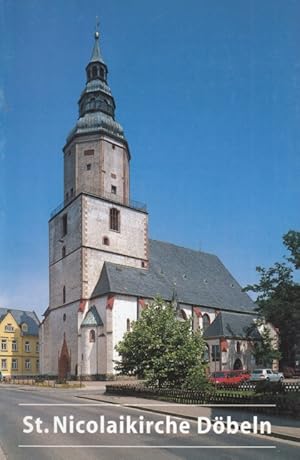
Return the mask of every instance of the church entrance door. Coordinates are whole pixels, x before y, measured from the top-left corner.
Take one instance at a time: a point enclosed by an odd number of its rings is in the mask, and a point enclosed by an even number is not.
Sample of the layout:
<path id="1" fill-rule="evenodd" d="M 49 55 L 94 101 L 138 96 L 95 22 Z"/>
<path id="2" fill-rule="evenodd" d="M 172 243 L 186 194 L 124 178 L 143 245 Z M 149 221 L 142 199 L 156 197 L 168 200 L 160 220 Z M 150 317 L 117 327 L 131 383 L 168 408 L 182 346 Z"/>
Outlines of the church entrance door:
<path id="1" fill-rule="evenodd" d="M 238 358 L 237 358 L 234 363 L 234 365 L 233 369 L 236 370 L 242 370 L 243 368 L 243 366 L 241 360 Z"/>
<path id="2" fill-rule="evenodd" d="M 64 335 L 64 340 L 59 358 L 58 365 L 58 375 L 59 379 L 67 379 L 70 374 L 71 366 L 71 360 L 66 341 L 65 337 Z"/>

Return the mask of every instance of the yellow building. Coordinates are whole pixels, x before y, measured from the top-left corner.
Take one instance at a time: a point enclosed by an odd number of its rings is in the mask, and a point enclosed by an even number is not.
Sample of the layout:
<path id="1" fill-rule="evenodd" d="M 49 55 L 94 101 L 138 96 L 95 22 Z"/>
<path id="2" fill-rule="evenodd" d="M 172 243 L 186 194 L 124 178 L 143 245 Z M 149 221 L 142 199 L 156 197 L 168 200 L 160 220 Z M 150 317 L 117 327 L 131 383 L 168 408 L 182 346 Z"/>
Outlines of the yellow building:
<path id="1" fill-rule="evenodd" d="M 0 308 L 0 372 L 3 377 L 24 376 L 30 376 L 39 374 L 39 320 L 34 312 Z"/>

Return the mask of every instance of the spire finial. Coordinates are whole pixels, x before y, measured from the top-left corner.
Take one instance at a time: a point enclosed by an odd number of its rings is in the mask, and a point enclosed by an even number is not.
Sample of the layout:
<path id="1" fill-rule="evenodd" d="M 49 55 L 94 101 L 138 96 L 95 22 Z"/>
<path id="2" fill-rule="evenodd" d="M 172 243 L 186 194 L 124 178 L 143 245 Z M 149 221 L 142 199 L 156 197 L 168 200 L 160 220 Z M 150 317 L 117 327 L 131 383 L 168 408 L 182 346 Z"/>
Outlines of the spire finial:
<path id="1" fill-rule="evenodd" d="M 96 16 L 95 32 L 95 39 L 98 40 L 100 35 L 99 29 L 100 27 L 100 23 L 99 18 L 100 17 Z"/>

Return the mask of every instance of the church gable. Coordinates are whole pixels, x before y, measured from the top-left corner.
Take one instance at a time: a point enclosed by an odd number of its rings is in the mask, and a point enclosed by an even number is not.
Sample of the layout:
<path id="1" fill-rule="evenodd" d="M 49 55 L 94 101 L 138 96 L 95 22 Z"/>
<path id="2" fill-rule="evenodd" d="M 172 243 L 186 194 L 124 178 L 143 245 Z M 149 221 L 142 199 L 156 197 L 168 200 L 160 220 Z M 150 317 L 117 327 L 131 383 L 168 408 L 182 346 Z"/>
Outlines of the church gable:
<path id="1" fill-rule="evenodd" d="M 95 327 L 102 326 L 104 325 L 102 320 L 95 306 L 92 306 L 88 311 L 81 325 L 81 327 Z"/>

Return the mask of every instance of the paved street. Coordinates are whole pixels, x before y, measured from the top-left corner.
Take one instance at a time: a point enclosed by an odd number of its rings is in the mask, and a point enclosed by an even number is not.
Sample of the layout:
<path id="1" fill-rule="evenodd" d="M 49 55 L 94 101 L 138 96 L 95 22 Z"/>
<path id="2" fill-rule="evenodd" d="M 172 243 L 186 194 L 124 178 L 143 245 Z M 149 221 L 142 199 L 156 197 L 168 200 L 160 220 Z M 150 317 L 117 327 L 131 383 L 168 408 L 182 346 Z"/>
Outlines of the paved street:
<path id="1" fill-rule="evenodd" d="M 28 459 L 32 460 L 65 459 L 79 460 L 104 459 L 138 459 L 149 460 L 155 458 L 164 460 L 173 459 L 216 459 L 220 460 L 241 459 L 271 460 L 280 459 L 295 460 L 299 458 L 299 444 L 251 435 L 233 435 L 197 434 L 195 422 L 190 422 L 193 427 L 189 435 L 178 434 L 160 435 L 154 433 L 145 435 L 135 434 L 127 435 L 97 434 L 53 434 L 51 429 L 53 425 L 53 416 L 73 415 L 75 420 L 99 420 L 99 416 L 103 415 L 106 419 L 118 421 L 121 415 L 130 415 L 134 420 L 142 415 L 148 420 L 153 422 L 163 420 L 164 416 L 130 408 L 125 408 L 111 405 L 85 406 L 66 406 L 62 404 L 94 404 L 90 401 L 76 398 L 82 391 L 46 389 L 34 389 L 29 387 L 25 389 L 0 386 L 0 460 L 7 459 L 11 460 Z M 50 430 L 48 434 L 36 432 L 28 434 L 23 433 L 23 420 L 25 416 L 39 417 Z M 18 447 L 21 445 L 49 446 L 47 447 Z M 41 404 L 33 406 L 19 406 L 23 404 Z M 60 404 L 57 406 L 45 406 L 45 404 Z M 236 450 L 235 446 L 247 446 Z M 50 447 L 57 444 L 62 447 Z M 90 447 L 101 445 L 107 447 Z M 274 447 L 269 450 L 268 446 Z"/>

